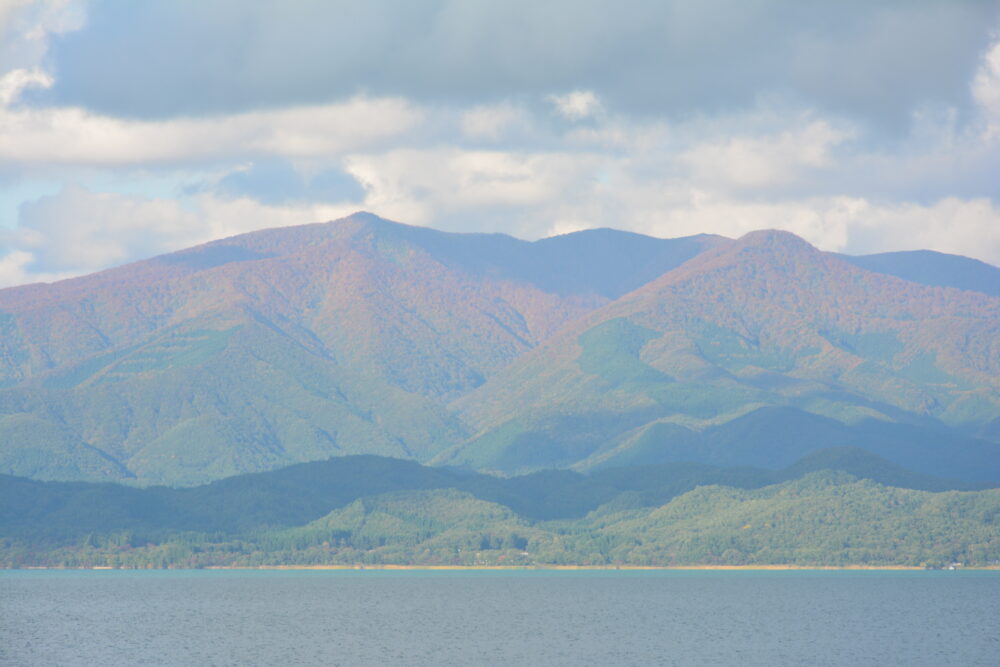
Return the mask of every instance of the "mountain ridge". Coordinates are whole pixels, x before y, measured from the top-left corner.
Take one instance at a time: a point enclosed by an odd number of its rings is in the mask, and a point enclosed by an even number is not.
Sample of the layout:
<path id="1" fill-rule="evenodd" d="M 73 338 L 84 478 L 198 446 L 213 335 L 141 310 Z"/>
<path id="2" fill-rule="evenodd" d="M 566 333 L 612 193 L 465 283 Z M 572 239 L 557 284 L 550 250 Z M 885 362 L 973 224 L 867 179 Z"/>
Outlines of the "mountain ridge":
<path id="1" fill-rule="evenodd" d="M 997 299 L 974 292 L 931 287 L 858 268 L 785 232 L 762 231 L 734 240 L 707 235 L 663 240 L 615 230 L 592 230 L 529 242 L 502 235 L 445 233 L 358 214 L 339 221 L 253 232 L 64 282 L 0 289 L 0 471 L 53 479 L 123 479 L 186 484 L 333 455 L 372 453 L 443 462 L 503 425 L 487 408 L 490 400 L 512 407 L 529 421 L 549 408 L 547 428 L 574 434 L 557 447 L 592 449 L 557 462 L 585 470 L 622 454 L 654 425 L 673 421 L 682 428 L 708 428 L 771 405 L 784 405 L 853 423 L 872 418 L 941 429 L 957 451 L 981 446 L 964 441 L 977 434 L 992 443 L 998 415 L 993 415 Z M 559 410 L 590 391 L 588 417 Z M 500 440 L 508 472 L 524 469 Z M 812 347 L 822 352 L 807 368 L 794 365 Z M 535 459 L 541 451 L 528 439 L 517 446 Z M 663 402 L 678 401 L 673 418 Z M 846 438 L 875 438 L 870 430 Z M 493 466 L 484 454 L 476 465 Z M 523 391 L 542 386 L 534 398 Z"/>

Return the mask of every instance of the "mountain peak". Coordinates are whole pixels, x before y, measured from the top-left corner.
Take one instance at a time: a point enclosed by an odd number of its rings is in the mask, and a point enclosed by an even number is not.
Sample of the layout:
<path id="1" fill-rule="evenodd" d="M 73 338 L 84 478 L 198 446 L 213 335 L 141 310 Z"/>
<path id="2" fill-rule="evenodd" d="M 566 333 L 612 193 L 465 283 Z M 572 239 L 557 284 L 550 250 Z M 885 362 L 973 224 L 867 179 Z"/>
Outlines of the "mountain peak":
<path id="1" fill-rule="evenodd" d="M 804 267 L 812 267 L 820 261 L 824 254 L 796 235 L 786 231 L 771 229 L 750 232 L 732 242 L 718 244 L 693 258 L 676 269 L 663 275 L 642 288 L 644 292 L 652 294 L 665 287 L 685 282 L 696 276 L 704 275 L 737 267 L 750 271 L 756 280 L 767 274 L 786 276 L 790 273 L 799 273 Z M 767 267 L 767 271 L 761 272 L 753 267 Z"/>
<path id="2" fill-rule="evenodd" d="M 737 239 L 732 248 L 738 250 L 743 248 L 758 247 L 769 247 L 773 248 L 780 247 L 791 250 L 793 249 L 809 251 L 817 251 L 814 247 L 802 238 L 790 232 L 776 229 L 754 230 Z"/>
<path id="3" fill-rule="evenodd" d="M 365 221 L 369 222 L 373 221 L 388 222 L 388 221 L 369 211 L 360 210 L 340 219 L 339 221 L 351 220 L 360 222 Z"/>

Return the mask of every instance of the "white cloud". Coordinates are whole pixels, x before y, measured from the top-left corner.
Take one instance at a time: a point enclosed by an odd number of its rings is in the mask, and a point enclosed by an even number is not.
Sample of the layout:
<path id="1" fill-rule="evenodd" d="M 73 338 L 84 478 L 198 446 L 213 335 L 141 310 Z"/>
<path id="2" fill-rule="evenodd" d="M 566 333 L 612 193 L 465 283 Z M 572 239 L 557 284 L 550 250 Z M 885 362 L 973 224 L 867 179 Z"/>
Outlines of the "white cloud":
<path id="1" fill-rule="evenodd" d="M 52 86 L 54 80 L 48 73 L 37 67 L 30 69 L 17 69 L 9 71 L 0 78 L 0 108 L 9 106 L 18 100 L 22 92 L 30 87 L 47 88 Z"/>
<path id="2" fill-rule="evenodd" d="M 391 151 L 383 154 L 350 156 L 345 169 L 366 188 L 365 208 L 386 216 L 418 224 L 435 224 L 437 216 L 464 212 L 474 217 L 476 212 L 492 208 L 506 209 L 532 207 L 544 208 L 547 203 L 567 195 L 592 172 L 593 160 L 580 155 L 491 151 L 468 151 L 455 148 Z M 512 220 L 508 231 L 522 232 L 524 221 Z M 469 225 L 475 224 L 470 216 Z"/>
<path id="3" fill-rule="evenodd" d="M 971 85 L 971 92 L 985 118 L 987 126 L 985 134 L 987 138 L 995 140 L 1000 139 L 1000 41 L 998 41 L 985 53 L 980 67 Z"/>
<path id="4" fill-rule="evenodd" d="M 779 185 L 792 181 L 804 170 L 821 168 L 831 165 L 830 149 L 851 137 L 850 133 L 835 128 L 825 121 L 817 120 L 803 126 L 773 135 L 732 137 L 723 141 L 697 145 L 683 153 L 679 158 L 691 168 L 694 179 L 706 184 L 717 183 L 739 187 L 753 187 Z"/>
<path id="5" fill-rule="evenodd" d="M 576 90 L 563 95 L 552 95 L 548 98 L 560 115 L 569 120 L 580 120 L 598 115 L 603 109 L 599 98 L 593 91 L 585 90 Z"/>
<path id="6" fill-rule="evenodd" d="M 19 227 L 0 236 L 0 243 L 8 249 L 0 257 L 0 287 L 35 281 L 47 281 L 81 274 L 179 249 L 211 240 L 259 229 L 307 223 L 338 218 L 356 211 L 356 205 L 329 205 L 267 206 L 249 199 L 221 199 L 208 195 L 198 196 L 187 209 L 176 200 L 91 192 L 79 186 L 69 186 L 57 195 L 45 197 L 22 206 Z"/>
<path id="7" fill-rule="evenodd" d="M 8 286 L 21 285 L 36 282 L 50 282 L 74 276 L 74 272 L 58 273 L 42 273 L 31 270 L 30 266 L 34 260 L 34 256 L 31 252 L 17 250 L 0 255 L 0 288 Z"/>
<path id="8" fill-rule="evenodd" d="M 423 115 L 405 100 L 396 99 L 356 97 L 344 102 L 328 105 L 246 113 L 230 116 L 154 121 L 132 121 L 94 114 L 77 108 L 18 109 L 0 108 L 0 160 L 25 165 L 40 163 L 112 166 L 228 159 L 262 155 L 293 157 L 321 156 L 358 149 L 399 137 L 420 123 Z"/>
<path id="9" fill-rule="evenodd" d="M 31 252 L 38 267 L 48 271 L 86 272 L 125 262 L 134 257 L 156 255 L 171 246 L 198 239 L 198 221 L 194 215 L 184 210 L 177 201 L 146 198 L 107 193 L 92 193 L 79 186 L 71 186 L 54 196 L 45 197 L 21 207 L 20 225 L 13 240 L 19 249 Z"/>
<path id="10" fill-rule="evenodd" d="M 49 35 L 65 33 L 80 29 L 85 24 L 85 14 L 81 0 L 1 0 L 0 5 L 0 74 L 11 69 L 31 69 L 39 65 L 48 50 Z"/>
<path id="11" fill-rule="evenodd" d="M 948 197 L 929 205 L 922 205 L 908 202 L 880 204 L 864 203 L 847 222 L 849 237 L 844 250 L 858 254 L 899 250 L 930 249 L 979 258 L 1000 267 L 1000 209 L 987 198 L 966 200 L 955 197 Z"/>
<path id="12" fill-rule="evenodd" d="M 523 110 L 508 103 L 496 105 L 475 107 L 462 114 L 461 121 L 462 136 L 469 139 L 497 141 L 514 125 L 523 124 L 527 122 L 526 114 Z"/>
<path id="13" fill-rule="evenodd" d="M 575 127 L 563 136 L 567 147 L 604 151 L 616 154 L 626 152 L 636 157 L 643 156 L 647 158 L 656 154 L 661 159 L 674 157 L 669 154 L 676 134 L 666 122 L 656 120 L 644 123 L 624 122 L 618 119 L 613 119 L 601 124 L 590 127 Z"/>

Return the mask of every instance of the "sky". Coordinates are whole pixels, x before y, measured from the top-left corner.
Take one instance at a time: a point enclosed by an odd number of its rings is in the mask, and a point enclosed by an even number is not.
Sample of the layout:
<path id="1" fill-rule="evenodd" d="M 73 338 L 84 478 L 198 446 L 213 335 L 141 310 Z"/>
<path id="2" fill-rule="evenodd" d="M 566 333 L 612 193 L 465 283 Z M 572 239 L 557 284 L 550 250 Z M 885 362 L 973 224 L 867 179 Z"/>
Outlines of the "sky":
<path id="1" fill-rule="evenodd" d="M 924 248 L 970 256 L 1000 266 L 1000 0 L 987 1 L 629 0 L 420 0 L 255 0 L 0 0 L 0 287 L 70 277 L 255 229 L 331 220 L 362 209 L 399 222 L 461 232 L 501 232 L 530 240 L 595 227 L 614 227 L 664 238 L 711 232 L 735 238 L 753 229 L 778 228 L 796 233 L 823 250 L 858 254 Z"/>

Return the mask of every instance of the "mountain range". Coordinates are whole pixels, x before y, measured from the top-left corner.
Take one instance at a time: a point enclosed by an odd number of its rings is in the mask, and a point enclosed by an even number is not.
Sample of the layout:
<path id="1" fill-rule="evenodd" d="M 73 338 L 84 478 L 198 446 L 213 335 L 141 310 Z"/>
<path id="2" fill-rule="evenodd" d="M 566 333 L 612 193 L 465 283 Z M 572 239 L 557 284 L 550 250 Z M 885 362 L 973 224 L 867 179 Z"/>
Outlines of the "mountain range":
<path id="1" fill-rule="evenodd" d="M 498 234 L 453 234 L 390 222 L 367 213 L 332 222 L 254 232 L 70 280 L 0 289 L 0 473 L 44 480 L 126 481 L 138 484 L 188 485 L 335 456 L 372 454 L 510 475 L 552 468 L 594 471 L 626 465 L 686 463 L 784 468 L 809 453 L 833 446 L 856 446 L 916 472 L 968 481 L 1000 481 L 1000 269 L 971 259 L 926 251 L 851 257 L 821 252 L 791 234 L 764 230 L 734 240 L 708 235 L 663 240 L 604 228 L 529 242 Z"/>

